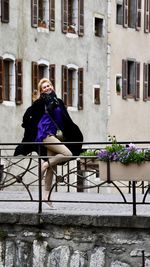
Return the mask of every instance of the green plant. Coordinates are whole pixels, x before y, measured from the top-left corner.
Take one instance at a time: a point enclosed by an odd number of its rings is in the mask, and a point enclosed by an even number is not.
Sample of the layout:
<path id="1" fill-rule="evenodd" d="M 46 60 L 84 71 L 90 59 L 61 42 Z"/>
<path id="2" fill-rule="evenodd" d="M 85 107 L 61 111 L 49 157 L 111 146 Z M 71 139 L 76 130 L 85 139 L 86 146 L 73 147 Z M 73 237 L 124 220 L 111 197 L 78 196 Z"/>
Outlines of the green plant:
<path id="1" fill-rule="evenodd" d="M 97 156 L 97 155 L 99 152 L 99 150 L 95 149 L 88 149 L 86 150 L 79 155 L 84 156 Z"/>

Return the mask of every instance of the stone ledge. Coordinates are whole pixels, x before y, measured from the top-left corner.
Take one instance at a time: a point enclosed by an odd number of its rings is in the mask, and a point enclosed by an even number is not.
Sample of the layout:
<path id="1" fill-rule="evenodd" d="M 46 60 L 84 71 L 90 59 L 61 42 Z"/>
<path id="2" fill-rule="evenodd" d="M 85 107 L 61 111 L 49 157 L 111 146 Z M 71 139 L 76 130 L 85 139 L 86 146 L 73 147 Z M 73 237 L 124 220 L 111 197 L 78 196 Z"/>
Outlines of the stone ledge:
<path id="1" fill-rule="evenodd" d="M 52 214 L 45 214 L 19 213 L 0 213 L 0 224 L 18 224 L 35 226 L 45 224 L 51 224 L 64 226 L 67 225 L 71 226 L 96 227 L 102 227 L 123 228 L 134 228 L 149 229 L 150 221 L 150 217 L 138 216 L 100 216 L 78 215 L 74 215 Z"/>

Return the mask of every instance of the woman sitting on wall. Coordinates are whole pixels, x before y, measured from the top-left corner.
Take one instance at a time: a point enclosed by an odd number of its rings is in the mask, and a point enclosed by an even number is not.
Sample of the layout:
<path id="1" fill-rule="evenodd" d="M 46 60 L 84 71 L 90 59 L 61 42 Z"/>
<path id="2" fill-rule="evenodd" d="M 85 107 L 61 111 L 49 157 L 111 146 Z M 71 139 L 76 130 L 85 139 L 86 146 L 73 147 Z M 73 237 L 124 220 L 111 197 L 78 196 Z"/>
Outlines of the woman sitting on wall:
<path id="1" fill-rule="evenodd" d="M 38 87 L 38 95 L 37 99 L 33 103 L 26 111 L 23 117 L 22 127 L 25 128 L 24 136 L 21 142 L 43 142 L 43 146 L 41 146 L 41 155 L 47 155 L 48 159 L 42 164 L 42 176 L 46 171 L 45 180 L 45 187 L 44 200 L 49 200 L 48 198 L 52 183 L 53 174 L 53 170 L 55 170 L 57 165 L 67 161 L 65 160 L 70 160 L 72 156 L 77 156 L 81 153 L 82 143 L 77 143 L 79 142 L 83 142 L 83 136 L 78 126 L 73 122 L 66 109 L 62 100 L 57 97 L 54 90 L 52 83 L 48 79 L 44 78 L 39 81 Z M 21 154 L 26 155 L 31 152 L 35 150 L 38 154 L 38 144 L 25 145 L 27 144 L 21 144 L 16 147 L 14 155 L 16 156 Z M 62 139 L 65 142 L 76 142 L 72 144 L 60 144 Z M 48 205 L 51 205 L 50 201 Z M 44 144 L 49 143 L 51 144 Z"/>

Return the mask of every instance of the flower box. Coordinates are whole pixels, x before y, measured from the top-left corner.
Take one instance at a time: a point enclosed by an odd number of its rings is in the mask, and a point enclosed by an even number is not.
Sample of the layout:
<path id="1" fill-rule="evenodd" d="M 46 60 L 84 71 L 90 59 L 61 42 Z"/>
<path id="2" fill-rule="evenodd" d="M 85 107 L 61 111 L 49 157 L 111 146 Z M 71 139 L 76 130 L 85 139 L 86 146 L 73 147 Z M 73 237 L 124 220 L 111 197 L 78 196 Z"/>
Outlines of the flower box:
<path id="1" fill-rule="evenodd" d="M 100 179 L 106 181 L 121 181 L 119 180 L 126 181 L 150 181 L 150 162 L 148 161 L 143 162 L 140 164 L 135 163 L 131 163 L 127 165 L 125 165 L 119 162 L 110 162 L 108 163 L 103 161 L 99 161 L 99 169 Z"/>
<path id="2" fill-rule="evenodd" d="M 99 169 L 99 160 L 95 159 L 90 159 L 86 158 L 88 159 L 84 158 L 86 159 L 80 159 L 80 169 L 84 171 L 90 170 L 94 170 L 98 171 Z"/>

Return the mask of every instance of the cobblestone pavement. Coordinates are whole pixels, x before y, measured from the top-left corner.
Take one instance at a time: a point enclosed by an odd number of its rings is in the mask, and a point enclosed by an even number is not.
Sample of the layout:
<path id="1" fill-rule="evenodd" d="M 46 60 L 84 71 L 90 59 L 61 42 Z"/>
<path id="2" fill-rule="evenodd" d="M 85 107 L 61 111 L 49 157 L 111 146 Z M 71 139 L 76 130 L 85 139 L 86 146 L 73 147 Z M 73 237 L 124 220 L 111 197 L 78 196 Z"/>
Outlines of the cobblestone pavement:
<path id="1" fill-rule="evenodd" d="M 116 215 L 131 216 L 133 213 L 133 208 L 131 204 L 127 204 L 125 203 L 121 204 L 107 203 L 109 204 L 99 203 L 94 203 L 100 201 L 116 201 L 122 202 L 123 200 L 121 196 L 117 194 L 108 194 L 86 193 L 68 193 L 56 192 L 52 194 L 53 205 L 54 209 L 50 208 L 47 203 L 43 202 L 42 207 L 42 211 L 45 213 L 50 213 L 72 215 L 91 215 L 95 216 L 106 215 Z M 29 196 L 27 192 L 5 191 L 0 191 L 0 212 L 8 212 L 13 213 L 17 212 L 30 213 L 38 213 L 38 202 L 29 201 Z M 146 199 L 149 204 L 137 205 L 137 215 L 150 216 L 150 196 L 148 195 Z M 132 196 L 128 194 L 125 194 L 127 201 L 132 201 Z M 35 201 L 39 200 L 38 199 L 38 194 L 34 191 L 33 196 Z M 138 195 L 137 200 L 141 202 L 142 200 L 142 195 Z M 81 203 L 81 201 L 89 202 L 87 201 L 94 202 L 92 203 Z M 15 202 L 11 202 L 12 199 Z"/>

